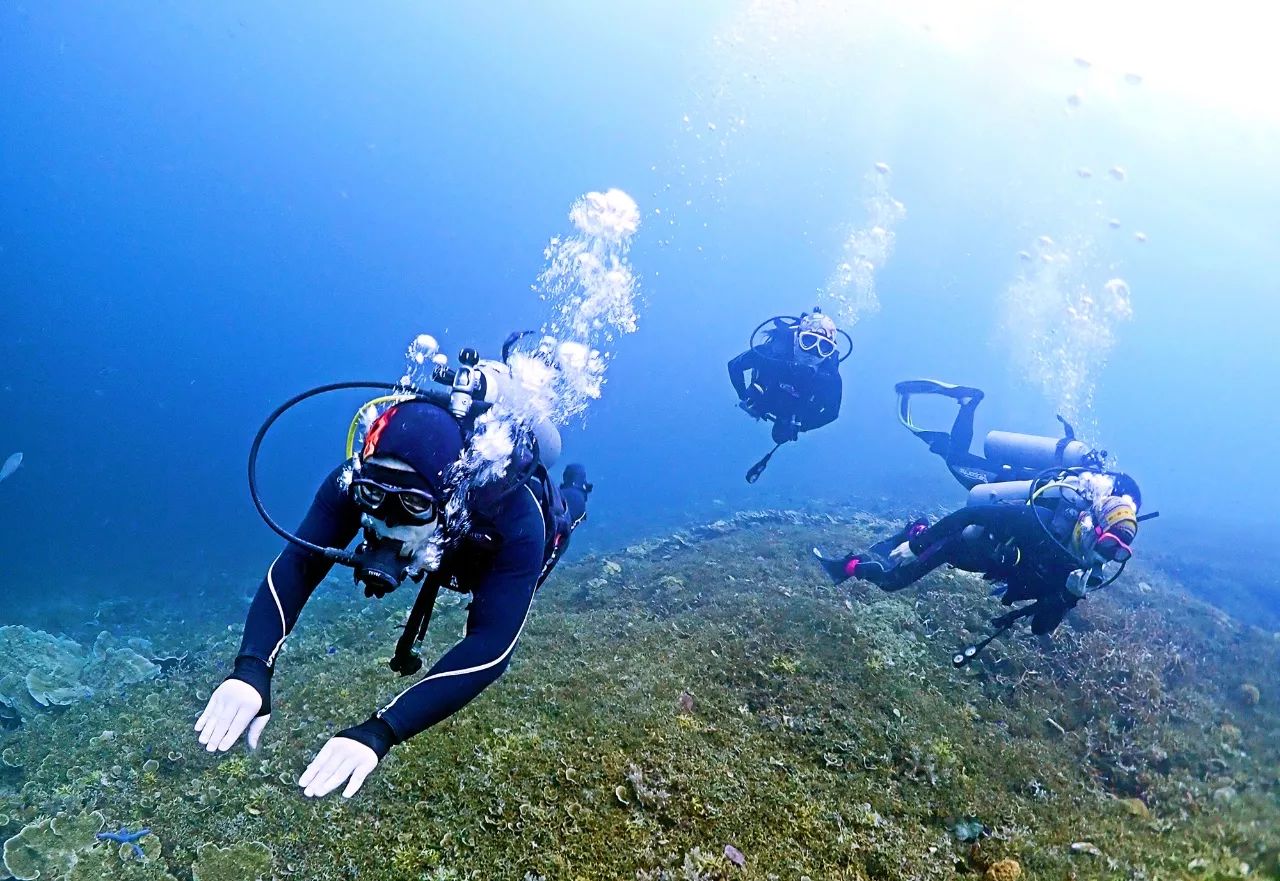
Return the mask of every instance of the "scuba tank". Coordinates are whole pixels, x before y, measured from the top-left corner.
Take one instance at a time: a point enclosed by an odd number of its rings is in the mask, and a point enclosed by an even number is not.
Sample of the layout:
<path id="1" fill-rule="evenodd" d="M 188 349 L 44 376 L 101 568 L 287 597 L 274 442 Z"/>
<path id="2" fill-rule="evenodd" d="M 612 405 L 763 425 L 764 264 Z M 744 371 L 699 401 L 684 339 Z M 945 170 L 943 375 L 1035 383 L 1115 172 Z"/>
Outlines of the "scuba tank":
<path id="1" fill-rule="evenodd" d="M 965 506 L 1002 505 L 1015 506 L 1032 505 L 1037 508 L 1037 516 L 1043 528 L 1061 545 L 1068 547 L 1082 510 L 1087 510 L 1088 504 L 1081 490 L 1081 476 L 1064 474 L 1053 480 L 1010 480 L 979 484 L 970 489 Z M 1034 441 L 1052 439 L 1021 435 Z"/>
<path id="2" fill-rule="evenodd" d="M 1039 471 L 1051 468 L 1067 468 L 1082 467 L 1092 463 L 1097 454 L 1070 433 L 1060 438 L 994 430 L 988 433 L 984 441 L 984 455 L 990 462 L 998 464 L 1007 469 Z"/>
<path id="3" fill-rule="evenodd" d="M 1009 504 L 1018 505 L 1026 503 L 1030 494 L 1032 481 L 1028 480 L 1012 480 L 992 483 L 983 483 L 970 488 L 965 505 L 972 506 L 994 504 Z"/>

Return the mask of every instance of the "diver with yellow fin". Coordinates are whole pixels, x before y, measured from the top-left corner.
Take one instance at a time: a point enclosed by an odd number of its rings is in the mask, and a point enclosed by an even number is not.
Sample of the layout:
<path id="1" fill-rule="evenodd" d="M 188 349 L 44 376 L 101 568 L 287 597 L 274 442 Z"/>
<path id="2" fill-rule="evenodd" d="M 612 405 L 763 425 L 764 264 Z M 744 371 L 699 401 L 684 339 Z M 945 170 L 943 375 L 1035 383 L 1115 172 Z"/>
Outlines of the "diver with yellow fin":
<path id="1" fill-rule="evenodd" d="M 422 585 L 390 665 L 400 675 L 416 674 L 423 664 L 412 649 L 425 631 L 437 592 L 441 587 L 471 594 L 465 635 L 422 677 L 367 719 L 332 736 L 298 780 L 307 797 L 321 797 L 343 785 L 343 795 L 350 798 L 391 748 L 457 712 L 504 672 L 521 635 L 536 592 L 563 553 L 573 529 L 583 518 L 590 485 L 580 464 L 567 466 L 563 492 L 547 474 L 561 450 L 558 430 L 547 418 L 519 418 L 520 406 L 506 406 L 523 391 L 506 363 L 516 336 L 508 340 L 502 361 L 483 361 L 474 350 L 464 349 L 453 367 L 426 335 L 433 378 L 448 390 L 381 383 L 337 383 L 304 392 L 277 408 L 261 426 L 250 451 L 250 491 L 260 515 L 288 543 L 269 568 L 251 604 L 233 671 L 213 693 L 194 728 L 208 751 L 227 751 L 246 731 L 248 746 L 255 749 L 271 714 L 271 683 L 277 659 L 307 600 L 335 563 L 350 567 L 367 596 L 380 598 L 410 580 Z M 286 531 L 266 512 L 257 490 L 256 459 L 265 434 L 282 414 L 300 402 L 329 391 L 371 387 L 391 392 L 361 407 L 348 438 L 348 459 L 324 478 L 297 532 Z M 556 369 L 556 349 L 544 345 L 537 356 Z M 345 548 L 362 532 L 362 540 L 353 552 Z"/>
<path id="2" fill-rule="evenodd" d="M 799 316 L 781 315 L 767 319 L 755 328 L 749 341 L 749 348 L 728 362 L 728 372 L 742 410 L 754 418 L 772 422 L 773 449 L 747 471 L 746 481 L 754 484 L 763 473 L 773 455 L 783 444 L 797 440 L 799 433 L 825 426 L 838 418 L 843 390 L 838 367 L 852 352 L 852 342 L 847 333 L 839 330 L 831 319 L 816 308 Z M 838 350 L 838 336 L 843 336 L 850 347 L 842 356 Z"/>
<path id="3" fill-rule="evenodd" d="M 944 564 L 979 574 L 993 582 L 1004 606 L 1031 601 L 992 620 L 997 632 L 958 653 L 953 662 L 962 667 L 998 635 L 1023 618 L 1030 617 L 1032 633 L 1049 634 L 1088 592 L 1107 586 L 1119 576 L 1130 557 L 1139 522 L 1158 515 L 1140 515 L 1141 493 L 1131 476 L 1106 468 L 1107 452 L 1088 448 L 1060 416 L 1065 432 L 1061 439 L 993 430 L 985 437 L 983 457 L 970 453 L 974 412 L 983 397 L 981 390 L 923 380 L 898 383 L 900 421 L 945 461 L 955 478 L 970 491 L 966 505 L 933 524 L 921 516 L 866 551 L 833 560 L 814 548 L 813 553 L 835 584 L 856 577 L 888 591 L 903 590 Z M 960 411 L 951 432 L 921 430 L 910 418 L 910 397 L 916 394 L 941 394 L 959 401 Z"/>

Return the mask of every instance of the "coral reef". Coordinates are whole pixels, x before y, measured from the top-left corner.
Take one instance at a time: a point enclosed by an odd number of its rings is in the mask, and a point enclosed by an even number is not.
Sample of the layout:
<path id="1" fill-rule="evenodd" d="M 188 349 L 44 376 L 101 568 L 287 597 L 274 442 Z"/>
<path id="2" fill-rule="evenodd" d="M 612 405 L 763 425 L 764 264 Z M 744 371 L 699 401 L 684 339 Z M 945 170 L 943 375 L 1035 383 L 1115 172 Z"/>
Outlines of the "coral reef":
<path id="1" fill-rule="evenodd" d="M 101 813 L 92 812 L 72 816 L 60 815 L 56 817 L 40 819 L 25 826 L 21 832 L 6 841 L 4 845 L 4 866 L 13 878 L 28 881 L 39 878 L 65 877 L 76 866 L 83 854 L 91 849 L 96 842 L 96 834 L 106 822 Z"/>
<path id="2" fill-rule="evenodd" d="M 271 853 L 268 847 L 260 842 L 241 842 L 225 847 L 207 845 L 200 847 L 192 871 L 193 881 L 259 881 L 271 873 L 272 865 Z"/>
<path id="3" fill-rule="evenodd" d="M 900 519 L 759 510 L 563 565 L 544 588 L 508 675 L 462 712 L 387 756 L 356 799 L 304 800 L 294 781 L 324 741 L 404 686 L 384 666 L 411 596 L 364 602 L 337 576 L 318 593 L 280 659 L 272 720 L 259 750 L 211 757 L 196 745 L 190 726 L 236 650 L 238 608 L 185 627 L 192 655 L 157 680 L 23 716 L 21 727 L 0 732 L 0 830 L 14 877 L 29 877 L 33 865 L 52 866 L 43 879 L 350 879 L 691 879 L 766 878 L 859 879 L 1266 877 L 1280 876 L 1280 716 L 1270 696 L 1280 684 L 1280 641 L 1196 600 L 1161 572 L 1133 563 L 1131 577 L 1080 604 L 1047 647 L 1026 633 L 1008 634 L 962 671 L 949 663 L 955 648 L 982 635 L 999 607 L 980 578 L 941 569 L 915 590 L 889 595 L 862 586 L 831 586 L 807 554 L 814 542 L 842 550 L 866 546 Z M 424 650 L 438 654 L 456 638 L 466 612 L 457 597 L 443 597 Z M 150 828 L 140 860 L 127 845 L 95 840 L 108 827 Z M 181 632 L 181 610 L 156 606 L 137 613 L 159 632 Z M 1262 699 L 1247 707 L 1240 694 L 1242 657 Z M 85 662 L 99 653 L 39 642 Z"/>
<path id="4" fill-rule="evenodd" d="M 21 722 L 46 708 L 67 706 L 92 697 L 96 690 L 110 690 L 144 681 L 158 675 L 161 669 L 132 647 L 116 645 L 113 636 L 102 631 L 89 651 L 73 640 L 17 625 L 0 627 L 0 724 Z"/>

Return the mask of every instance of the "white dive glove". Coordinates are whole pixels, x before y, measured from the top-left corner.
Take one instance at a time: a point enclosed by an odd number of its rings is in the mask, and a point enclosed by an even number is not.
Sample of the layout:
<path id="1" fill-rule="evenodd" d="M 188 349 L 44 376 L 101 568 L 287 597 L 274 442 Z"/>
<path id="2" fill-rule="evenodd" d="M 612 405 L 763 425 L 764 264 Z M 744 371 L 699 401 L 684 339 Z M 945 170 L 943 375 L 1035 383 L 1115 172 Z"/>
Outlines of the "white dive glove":
<path id="1" fill-rule="evenodd" d="M 916 559 L 916 554 L 912 551 L 909 541 L 906 541 L 894 548 L 890 553 L 890 559 L 894 566 L 904 565 Z"/>
<path id="2" fill-rule="evenodd" d="M 1065 583 L 1065 588 L 1067 592 L 1078 599 L 1084 597 L 1088 591 L 1089 581 L 1092 574 L 1092 570 L 1078 569 L 1070 573 Z"/>
<path id="3" fill-rule="evenodd" d="M 199 742 L 209 752 L 229 750 L 248 728 L 247 742 L 250 749 L 256 749 L 262 732 L 270 718 L 270 714 L 258 716 L 263 704 L 263 700 L 257 689 L 245 682 L 235 679 L 226 679 L 212 694 L 206 707 L 194 726 L 194 730 L 199 733 Z"/>
<path id="4" fill-rule="evenodd" d="M 360 789 L 365 779 L 377 765 L 380 759 L 373 749 L 355 740 L 338 735 L 330 738 L 302 774 L 298 782 L 307 797 L 323 797 L 346 781 L 346 786 L 342 794 L 344 798 L 350 798 Z"/>

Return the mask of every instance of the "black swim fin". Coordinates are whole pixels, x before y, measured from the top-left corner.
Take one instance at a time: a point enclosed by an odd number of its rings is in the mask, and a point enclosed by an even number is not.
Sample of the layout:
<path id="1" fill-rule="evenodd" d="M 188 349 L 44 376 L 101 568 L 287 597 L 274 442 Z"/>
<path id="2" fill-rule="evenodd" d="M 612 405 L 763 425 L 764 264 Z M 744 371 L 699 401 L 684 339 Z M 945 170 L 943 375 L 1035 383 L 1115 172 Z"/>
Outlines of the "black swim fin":
<path id="1" fill-rule="evenodd" d="M 918 379 L 899 382 L 895 386 L 895 392 L 900 396 L 907 396 L 915 394 L 936 394 L 959 400 L 968 400 L 981 401 L 984 397 L 984 392 L 977 388 L 961 386 L 928 379 Z"/>
<path id="2" fill-rule="evenodd" d="M 817 547 L 813 547 L 810 551 L 831 579 L 834 584 L 840 584 L 852 577 L 847 571 L 846 561 L 825 558 Z"/>

